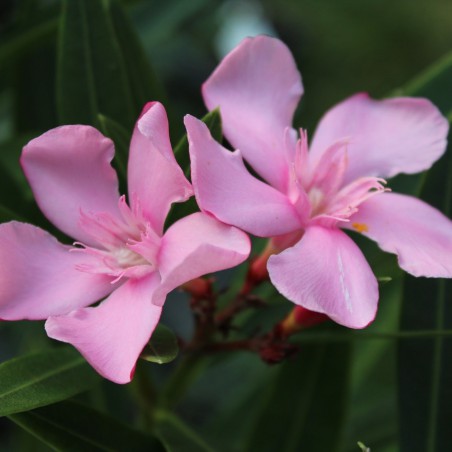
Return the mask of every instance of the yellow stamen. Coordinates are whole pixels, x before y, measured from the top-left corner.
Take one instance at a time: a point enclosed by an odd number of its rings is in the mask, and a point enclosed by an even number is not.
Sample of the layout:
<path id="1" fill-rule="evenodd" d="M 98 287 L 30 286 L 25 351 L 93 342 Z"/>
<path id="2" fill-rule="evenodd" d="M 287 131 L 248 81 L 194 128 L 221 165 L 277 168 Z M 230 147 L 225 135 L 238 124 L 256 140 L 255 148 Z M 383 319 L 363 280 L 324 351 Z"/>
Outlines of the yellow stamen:
<path id="1" fill-rule="evenodd" d="M 369 231 L 369 229 L 367 225 L 363 223 L 359 223 L 355 222 L 356 223 L 352 223 L 352 227 L 357 231 L 360 233 L 367 232 Z"/>

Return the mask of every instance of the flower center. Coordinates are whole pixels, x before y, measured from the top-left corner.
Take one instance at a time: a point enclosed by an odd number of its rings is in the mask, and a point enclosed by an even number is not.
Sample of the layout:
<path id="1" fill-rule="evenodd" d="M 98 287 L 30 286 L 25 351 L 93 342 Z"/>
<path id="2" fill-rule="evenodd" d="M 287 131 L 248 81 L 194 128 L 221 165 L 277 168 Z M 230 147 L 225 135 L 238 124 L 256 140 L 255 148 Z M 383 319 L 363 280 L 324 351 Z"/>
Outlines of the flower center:
<path id="1" fill-rule="evenodd" d="M 85 263 L 78 265 L 77 269 L 85 272 L 110 275 L 113 279 L 112 283 L 116 282 L 123 278 L 138 278 L 157 269 L 157 257 L 160 245 L 160 237 L 152 228 L 149 222 L 143 217 L 138 200 L 134 198 L 133 210 L 127 205 L 124 196 L 119 199 L 119 215 L 115 216 L 109 213 L 91 214 L 81 213 L 80 225 L 91 238 L 94 245 L 86 245 L 82 243 L 75 243 L 71 251 L 83 253 L 90 256 Z"/>
<path id="2" fill-rule="evenodd" d="M 294 204 L 299 211 L 305 211 L 300 215 L 305 218 L 305 222 L 321 224 L 328 226 L 334 225 L 339 221 L 348 221 L 351 216 L 358 211 L 358 206 L 371 197 L 390 189 L 385 188 L 386 180 L 375 177 L 361 177 L 351 182 L 344 184 L 344 180 L 348 164 L 347 148 L 348 140 L 339 140 L 326 149 L 318 160 L 313 162 L 308 152 L 306 133 L 301 130 L 301 137 L 296 146 L 293 167 L 293 173 L 289 189 L 289 197 L 293 200 Z"/>

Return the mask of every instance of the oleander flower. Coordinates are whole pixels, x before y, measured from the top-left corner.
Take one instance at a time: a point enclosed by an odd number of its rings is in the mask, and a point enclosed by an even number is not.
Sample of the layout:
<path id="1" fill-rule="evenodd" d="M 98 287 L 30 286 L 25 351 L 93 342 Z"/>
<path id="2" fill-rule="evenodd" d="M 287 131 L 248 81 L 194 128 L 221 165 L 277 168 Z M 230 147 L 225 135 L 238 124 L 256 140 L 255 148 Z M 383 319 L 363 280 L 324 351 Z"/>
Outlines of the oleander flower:
<path id="1" fill-rule="evenodd" d="M 164 222 L 172 203 L 186 201 L 194 192 L 175 160 L 169 139 L 168 122 L 164 107 L 155 101 L 146 105 L 135 127 L 131 141 L 128 169 L 129 206 L 123 196 L 119 197 L 117 176 L 110 163 L 114 155 L 114 146 L 112 141 L 90 126 L 72 125 L 55 128 L 28 143 L 23 150 L 21 162 L 42 213 L 58 228 L 78 241 L 72 246 L 63 245 L 47 232 L 29 224 L 13 222 L 0 225 L 0 316 L 3 320 L 46 319 L 46 332 L 52 338 L 73 344 L 100 374 L 116 383 L 126 383 L 131 380 L 136 362 L 159 320 L 166 295 L 181 284 L 205 274 L 234 266 L 246 259 L 250 250 L 249 239 L 245 233 L 200 212 L 182 218 L 163 232 Z M 108 297 L 96 307 L 87 307 L 104 298 Z"/>
<path id="2" fill-rule="evenodd" d="M 194 117 L 187 116 L 185 122 L 189 137 L 192 166 L 192 180 L 199 207 L 220 220 L 260 237 L 271 237 L 276 253 L 269 258 L 267 266 L 272 284 L 289 300 L 310 310 L 326 314 L 336 322 L 352 328 L 363 328 L 375 318 L 378 300 L 378 284 L 373 272 L 359 249 L 343 229 L 355 230 L 376 241 L 383 250 L 397 254 L 400 267 L 415 276 L 452 277 L 452 222 L 436 209 L 413 197 L 387 192 L 385 179 L 400 173 L 413 174 L 427 169 L 445 152 L 448 122 L 427 99 L 397 98 L 376 101 L 363 94 L 354 95 L 328 111 L 319 123 L 309 150 L 306 133 L 301 129 L 298 141 L 296 131 L 290 126 L 295 108 L 303 92 L 301 79 L 289 50 L 277 39 L 260 36 L 246 39 L 225 58 L 203 86 L 204 101 L 210 110 L 220 106 L 225 136 L 236 151 L 230 152 L 212 139 L 206 127 Z M 260 178 L 252 176 L 244 164 L 242 156 Z"/>

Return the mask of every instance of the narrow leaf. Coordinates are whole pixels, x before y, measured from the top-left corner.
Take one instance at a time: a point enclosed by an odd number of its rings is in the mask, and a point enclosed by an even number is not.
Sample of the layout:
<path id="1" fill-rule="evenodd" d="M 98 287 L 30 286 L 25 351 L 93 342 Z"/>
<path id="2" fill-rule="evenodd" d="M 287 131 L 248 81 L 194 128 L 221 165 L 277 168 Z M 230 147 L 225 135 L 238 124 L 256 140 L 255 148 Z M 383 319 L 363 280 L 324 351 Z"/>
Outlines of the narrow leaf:
<path id="1" fill-rule="evenodd" d="M 188 426 L 180 419 L 171 413 L 166 411 L 156 411 L 155 428 L 157 434 L 165 446 L 168 452 L 213 452 L 212 448 Z"/>
<path id="2" fill-rule="evenodd" d="M 177 357 L 179 349 L 177 339 L 172 330 L 161 324 L 159 324 L 153 333 L 151 339 L 144 349 L 141 355 L 141 358 L 148 361 L 160 364 L 165 364 L 171 362 Z"/>
<path id="3" fill-rule="evenodd" d="M 448 114 L 452 109 L 452 53 L 449 53 L 433 65 L 429 67 L 423 72 L 400 89 L 396 91 L 396 95 L 414 96 L 425 97 L 431 100 L 444 114 Z"/>
<path id="4" fill-rule="evenodd" d="M 0 364 L 0 416 L 26 411 L 60 401 L 73 396 L 90 388 L 101 379 L 77 351 L 71 348 L 60 348 L 55 350 L 49 350 L 13 359 Z"/>
<path id="5" fill-rule="evenodd" d="M 401 452 L 436 452 L 448 450 L 452 447 L 452 431 L 449 426 L 452 418 L 452 369 L 452 339 L 439 336 L 432 339 L 421 339 L 400 341 L 398 351 L 399 396 L 400 448 Z M 412 331 L 427 329 L 440 331 L 452 328 L 452 280 L 440 280 L 428 278 L 417 278 L 406 276 L 405 293 L 401 316 L 401 330 Z M 444 161 L 429 171 L 422 194 L 423 199 L 441 209 L 450 217 L 452 210 L 452 149 L 450 145 Z"/>
<path id="6" fill-rule="evenodd" d="M 103 133 L 105 135 L 112 139 L 115 145 L 115 154 L 114 163 L 119 174 L 125 183 L 129 150 L 129 143 L 132 135 L 120 124 L 104 115 L 100 114 L 99 113 L 98 118 L 100 129 Z"/>
<path id="7" fill-rule="evenodd" d="M 57 78 L 57 103 L 61 123 L 80 123 L 98 125 L 98 114 L 103 114 L 130 129 L 146 101 L 158 100 L 161 96 L 142 48 L 119 2 L 115 0 L 83 0 L 75 1 L 65 0 L 60 28 Z"/>
<path id="8" fill-rule="evenodd" d="M 82 405 L 72 402 L 64 402 L 52 405 L 25 413 L 14 414 L 8 417 L 15 423 L 54 450 L 69 452 L 123 451 L 138 452 L 164 452 L 165 448 L 157 439 L 134 430 L 127 426 L 104 414 Z"/>
<path id="9" fill-rule="evenodd" d="M 337 343 L 326 345 L 303 345 L 300 353 L 294 360 L 283 363 L 274 381 L 269 384 L 267 394 L 261 394 L 264 399 L 261 411 L 247 445 L 246 450 L 293 452 L 301 450 L 338 451 L 341 445 L 343 424 L 348 393 L 348 383 L 350 359 L 350 345 Z"/>
<path id="10" fill-rule="evenodd" d="M 22 56 L 29 51 L 37 47 L 56 34 L 58 21 L 54 14 L 53 17 L 50 17 L 40 22 L 27 27 L 27 29 L 19 29 L 13 34 L 7 37 L 3 37 L 0 47 L 0 66 L 6 68 L 14 60 Z"/>
<path id="11" fill-rule="evenodd" d="M 22 221 L 23 220 L 20 216 L 11 210 L 7 207 L 2 205 L 0 205 L 0 223 L 16 220 Z"/>
<path id="12" fill-rule="evenodd" d="M 427 68 L 420 74 L 392 93 L 393 96 L 406 96 L 425 97 L 434 103 L 441 111 L 444 115 L 448 115 L 452 110 L 452 52 L 442 58 L 437 62 Z M 400 175 L 390 181 L 390 186 L 393 191 L 412 194 L 418 196 L 421 189 L 425 181 L 425 173 L 413 175 Z"/>

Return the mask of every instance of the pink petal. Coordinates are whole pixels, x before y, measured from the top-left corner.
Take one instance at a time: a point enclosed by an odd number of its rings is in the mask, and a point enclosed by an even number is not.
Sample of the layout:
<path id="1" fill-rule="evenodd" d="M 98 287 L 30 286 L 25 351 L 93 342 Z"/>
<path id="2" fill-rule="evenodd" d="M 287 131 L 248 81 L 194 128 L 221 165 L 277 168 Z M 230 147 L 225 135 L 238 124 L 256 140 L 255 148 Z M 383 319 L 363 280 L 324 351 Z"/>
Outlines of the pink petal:
<path id="1" fill-rule="evenodd" d="M 118 210 L 118 183 L 116 174 L 110 164 L 114 154 L 114 146 L 112 141 L 90 126 L 73 125 L 59 127 L 51 130 L 31 141 L 24 147 L 21 159 L 22 166 L 33 191 L 39 207 L 49 220 L 69 236 L 89 245 L 94 245 L 93 239 L 79 227 L 80 211 L 91 212 L 107 212 L 116 218 L 120 218 Z"/>
<path id="2" fill-rule="evenodd" d="M 307 229 L 302 239 L 294 246 L 277 255 L 271 256 L 268 263 L 268 268 L 271 281 L 284 296 L 295 303 L 309 310 L 326 314 L 336 322 L 351 328 L 363 328 L 373 321 L 376 313 L 378 301 L 378 285 L 370 267 L 359 249 L 345 233 L 337 229 L 330 229 L 314 226 Z"/>
<path id="3" fill-rule="evenodd" d="M 159 267 L 162 278 L 162 286 L 168 292 L 182 284 L 200 276 L 233 267 L 246 260 L 250 252 L 250 241 L 247 235 L 238 229 L 221 223 L 208 215 L 201 213 L 194 213 L 174 223 L 166 232 L 162 239 L 159 260 Z"/>
<path id="4" fill-rule="evenodd" d="M 213 140 L 206 125 L 192 116 L 186 115 L 185 120 L 189 141 L 192 180 L 198 204 L 203 211 L 210 213 L 223 222 L 236 226 L 258 236 L 268 237 L 293 231 L 300 228 L 300 220 L 294 207 L 285 195 L 252 176 L 247 170 L 241 157 L 240 151 L 230 152 Z"/>
<path id="5" fill-rule="evenodd" d="M 151 298 L 154 290 L 159 283 L 159 278 L 154 274 L 139 280 L 130 280 L 119 288 L 97 307 L 79 309 L 67 315 L 51 317 L 46 322 L 46 330 L 49 337 L 74 345 L 99 374 L 112 381 L 121 384 L 127 383 L 131 381 L 136 362 L 141 352 L 148 341 L 159 320 L 162 308 L 151 304 Z"/>
<path id="6" fill-rule="evenodd" d="M 291 125 L 293 115 L 303 91 L 300 75 L 289 49 L 279 40 L 266 36 L 259 36 L 254 38 L 247 38 L 224 59 L 203 86 L 204 100 L 209 110 L 220 107 L 225 135 L 233 146 L 241 150 L 245 158 L 261 176 L 278 189 L 283 190 L 286 184 L 288 167 L 284 151 L 284 129 Z"/>
<path id="7" fill-rule="evenodd" d="M 128 169 L 129 196 L 132 207 L 137 207 L 137 201 L 144 214 L 149 220 L 157 233 L 161 233 L 165 219 L 172 203 L 186 201 L 193 193 L 192 188 L 175 159 L 170 142 L 167 116 L 163 105 L 157 102 L 149 102 L 144 108 L 139 119 L 136 123 L 131 142 Z"/>
<path id="8" fill-rule="evenodd" d="M 350 140 L 347 147 L 349 160 L 349 164 L 345 177 L 346 183 L 360 176 L 376 176 L 388 178 L 400 173 L 412 174 L 428 169 L 444 152 L 447 144 L 448 122 L 428 99 L 404 98 L 396 98 L 377 101 L 370 99 L 367 94 L 361 93 L 353 96 L 332 108 L 321 120 L 314 136 L 311 148 L 311 157 L 316 163 L 330 145 L 339 139 L 346 138 Z"/>
<path id="9" fill-rule="evenodd" d="M 382 250 L 398 255 L 399 266 L 413 276 L 442 277 L 452 277 L 452 222 L 439 211 L 427 204 L 413 197 L 394 193 L 384 193 L 368 200 L 359 207 L 359 211 L 351 217 L 347 227 L 351 229 L 356 229 L 377 242 Z"/>
<path id="10" fill-rule="evenodd" d="M 70 247 L 62 245 L 52 236 L 43 230 L 28 224 L 13 222 L 0 224 L 0 318 L 7 320 L 20 320 L 24 319 L 33 320 L 44 319 L 51 315 L 58 315 L 67 313 L 74 309 L 91 304 L 104 297 L 114 289 L 110 281 L 113 279 L 105 275 L 93 274 L 80 271 L 76 267 L 94 263 L 94 257 L 85 254 L 69 252 Z"/>

